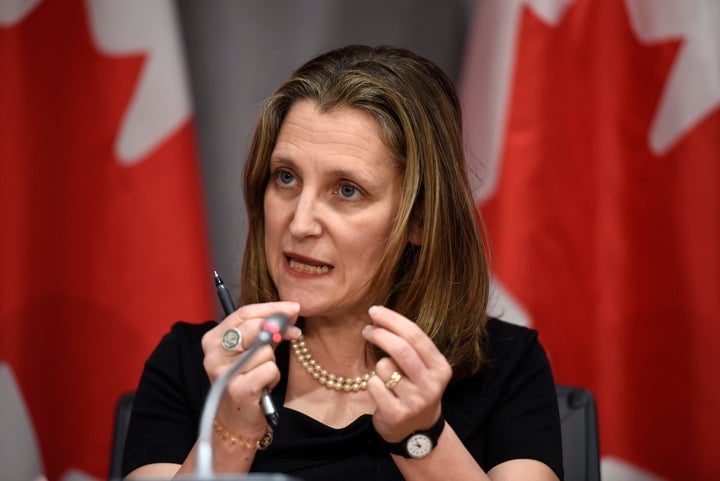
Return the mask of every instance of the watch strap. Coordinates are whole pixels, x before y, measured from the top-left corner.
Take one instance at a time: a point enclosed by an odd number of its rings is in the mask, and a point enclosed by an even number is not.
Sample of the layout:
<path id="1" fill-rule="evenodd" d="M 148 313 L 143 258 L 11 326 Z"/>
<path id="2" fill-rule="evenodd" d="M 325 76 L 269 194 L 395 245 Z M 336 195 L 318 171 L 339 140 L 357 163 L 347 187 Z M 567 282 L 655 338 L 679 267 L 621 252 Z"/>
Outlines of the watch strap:
<path id="1" fill-rule="evenodd" d="M 393 443 L 387 442 L 385 443 L 387 446 L 390 453 L 400 455 L 407 458 L 412 458 L 407 451 L 407 443 L 410 438 L 418 434 L 425 435 L 429 437 L 432 442 L 433 449 L 437 444 L 438 440 L 445 426 L 445 420 L 442 414 L 441 414 L 437 421 L 428 430 L 414 431 L 401 441 Z"/>

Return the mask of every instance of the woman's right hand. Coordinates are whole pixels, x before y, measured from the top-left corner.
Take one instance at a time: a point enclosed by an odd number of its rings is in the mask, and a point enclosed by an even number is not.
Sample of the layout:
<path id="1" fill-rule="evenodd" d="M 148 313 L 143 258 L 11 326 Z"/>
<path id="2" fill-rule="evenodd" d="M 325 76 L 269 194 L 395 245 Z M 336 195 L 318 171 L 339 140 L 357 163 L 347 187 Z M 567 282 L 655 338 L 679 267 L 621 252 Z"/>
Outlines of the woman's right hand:
<path id="1" fill-rule="evenodd" d="M 204 367 L 212 384 L 237 361 L 239 355 L 254 343 L 266 318 L 276 313 L 286 314 L 291 323 L 283 338 L 288 340 L 296 338 L 302 333 L 294 325 L 297 320 L 300 307 L 297 302 L 270 302 L 242 306 L 205 334 L 202 340 L 202 347 L 204 354 Z M 267 422 L 260 407 L 260 397 L 264 387 L 271 389 L 280 381 L 280 373 L 275 361 L 274 346 L 264 346 L 255 353 L 241 370 L 233 376 L 221 401 L 217 416 L 225 426 L 233 432 L 249 439 L 259 439 L 265 431 Z M 241 333 L 241 343 L 233 350 L 227 350 L 222 343 L 223 335 L 233 327 Z"/>

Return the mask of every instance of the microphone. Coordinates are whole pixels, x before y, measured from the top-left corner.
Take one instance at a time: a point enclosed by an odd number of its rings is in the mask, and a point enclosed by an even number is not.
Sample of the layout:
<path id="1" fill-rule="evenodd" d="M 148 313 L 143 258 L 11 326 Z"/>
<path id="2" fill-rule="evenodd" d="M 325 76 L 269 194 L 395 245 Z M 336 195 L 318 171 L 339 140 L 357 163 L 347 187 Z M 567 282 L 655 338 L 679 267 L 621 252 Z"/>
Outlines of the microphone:
<path id="1" fill-rule="evenodd" d="M 217 412 L 220 400 L 230 380 L 247 362 L 256 351 L 262 347 L 271 343 L 279 343 L 290 322 L 288 317 L 280 313 L 275 313 L 266 319 L 262 324 L 261 329 L 256 340 L 251 347 L 242 353 L 228 371 L 218 378 L 211 388 L 207 396 L 201 417 L 200 423 L 198 445 L 195 469 L 193 475 L 187 479 L 208 481 L 236 479 L 240 480 L 261 479 L 269 481 L 289 481 L 295 478 L 279 474 L 254 474 L 229 477 L 225 475 L 215 475 L 212 465 L 213 461 L 212 439 L 213 425 Z"/>

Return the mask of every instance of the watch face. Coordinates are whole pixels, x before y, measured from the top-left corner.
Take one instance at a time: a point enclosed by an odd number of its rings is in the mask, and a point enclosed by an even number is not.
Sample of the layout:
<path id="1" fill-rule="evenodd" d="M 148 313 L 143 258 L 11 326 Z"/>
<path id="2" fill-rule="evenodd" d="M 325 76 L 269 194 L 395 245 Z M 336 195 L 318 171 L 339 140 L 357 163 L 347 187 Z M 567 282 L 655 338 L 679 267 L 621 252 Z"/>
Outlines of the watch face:
<path id="1" fill-rule="evenodd" d="M 429 454 L 433 447 L 432 441 L 426 434 L 415 434 L 408 439 L 406 443 L 407 454 L 413 458 L 422 458 Z"/>

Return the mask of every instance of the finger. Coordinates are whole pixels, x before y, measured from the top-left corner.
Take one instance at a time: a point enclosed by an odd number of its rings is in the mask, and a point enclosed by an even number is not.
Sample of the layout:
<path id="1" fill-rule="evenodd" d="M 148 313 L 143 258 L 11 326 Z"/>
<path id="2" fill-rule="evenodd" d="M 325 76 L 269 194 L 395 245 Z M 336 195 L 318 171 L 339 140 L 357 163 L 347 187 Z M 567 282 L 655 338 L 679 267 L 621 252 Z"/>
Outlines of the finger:
<path id="1" fill-rule="evenodd" d="M 437 398 L 442 395 L 442 391 L 438 389 L 438 384 L 427 383 L 426 385 L 418 385 L 408 378 L 392 359 L 388 358 L 382 358 L 376 365 L 376 376 L 381 382 L 385 390 L 397 398 L 400 402 L 397 407 L 402 407 L 401 411 L 394 413 L 398 414 L 415 416 L 418 412 L 425 410 L 427 405 L 434 403 Z"/>
<path id="2" fill-rule="evenodd" d="M 234 327 L 226 326 L 222 326 L 220 331 L 221 335 L 220 341 L 220 345 L 224 347 L 223 341 L 228 333 L 228 332 L 235 332 L 232 330 L 238 330 L 241 334 L 243 347 L 242 351 L 252 347 L 257 338 L 261 326 L 265 319 L 262 318 L 246 318 Z"/>
<path id="3" fill-rule="evenodd" d="M 381 359 L 376 363 L 375 370 L 376 375 L 380 380 L 384 382 L 386 388 L 392 392 L 397 396 L 401 396 L 401 391 L 406 392 L 405 387 L 410 387 L 410 381 L 404 374 L 402 370 L 391 358 L 386 357 Z"/>
<path id="4" fill-rule="evenodd" d="M 408 397 L 415 401 L 407 403 L 408 396 L 398 397 L 394 391 L 387 388 L 385 380 L 376 374 L 369 379 L 367 388 L 377 407 L 373 415 L 373 423 L 377 431 L 386 441 L 397 442 L 404 438 L 418 426 L 417 417 L 419 411 L 417 403 L 418 396 L 414 395 Z M 405 380 L 401 379 L 396 388 Z"/>
<path id="5" fill-rule="evenodd" d="M 251 319 L 266 319 L 274 314 L 281 313 L 285 315 L 289 318 L 291 325 L 294 325 L 297 320 L 300 307 L 297 302 L 289 302 L 280 301 L 276 302 L 272 302 L 244 305 L 224 318 L 218 325 L 223 326 L 225 330 L 236 326 L 236 328 Z"/>
<path id="6" fill-rule="evenodd" d="M 289 340 L 298 338 L 302 333 L 294 324 L 297 322 L 300 306 L 297 302 L 285 302 L 281 301 L 256 304 L 244 305 L 225 319 L 233 325 L 240 323 L 241 325 L 252 321 L 249 325 L 249 341 L 254 342 L 261 327 L 266 319 L 275 314 L 282 314 L 288 317 L 290 324 L 283 335 L 283 339 Z"/>
<path id="7" fill-rule="evenodd" d="M 427 372 L 428 368 L 423 361 L 414 347 L 407 341 L 393 332 L 381 327 L 371 326 L 369 325 L 364 327 L 362 333 L 367 341 L 377 346 L 389 355 L 397 365 L 409 378 L 422 384 L 422 380 Z"/>
<path id="8" fill-rule="evenodd" d="M 222 410 L 222 418 L 230 425 L 234 426 L 234 432 L 248 432 L 265 427 L 267 422 L 260 405 L 261 394 L 264 388 L 274 388 L 280 380 L 280 372 L 274 361 L 265 361 L 247 372 L 240 375 L 233 376 L 226 389 Z"/>
<path id="9" fill-rule="evenodd" d="M 260 318 L 250 319 L 246 319 L 241 322 L 236 321 L 232 315 L 203 335 L 202 344 L 204 353 L 207 355 L 212 352 L 218 352 L 226 357 L 230 356 L 233 357 L 243 352 L 253 344 L 262 321 Z"/>
<path id="10" fill-rule="evenodd" d="M 266 360 L 254 366 L 249 370 L 241 374 L 235 375 L 228 385 L 228 389 L 233 399 L 244 400 L 250 400 L 254 403 L 259 401 L 263 388 L 273 389 L 280 380 L 280 372 L 278 367 L 274 360 Z"/>
<path id="11" fill-rule="evenodd" d="M 368 311 L 373 321 L 374 326 L 383 328 L 403 339 L 410 345 L 420 358 L 425 365 L 429 367 L 445 361 L 444 357 L 432 340 L 413 322 L 396 312 L 383 306 L 372 306 Z"/>
<path id="12" fill-rule="evenodd" d="M 237 321 L 242 322 L 247 319 L 256 318 L 265 319 L 276 313 L 280 313 L 285 315 L 290 319 L 291 325 L 296 323 L 300 308 L 299 303 L 295 302 L 277 301 L 279 302 L 270 302 L 244 305 L 232 313 L 229 317 L 234 317 Z"/>
<path id="13" fill-rule="evenodd" d="M 227 352 L 227 354 L 234 354 L 243 352 L 245 349 L 243 342 L 246 336 L 242 333 L 241 326 L 236 327 L 232 327 L 224 331 L 221 338 L 221 345 Z"/>
<path id="14" fill-rule="evenodd" d="M 270 315 L 280 312 L 287 314 L 292 323 L 296 322 L 300 304 L 288 302 L 269 303 L 244 306 L 228 316 L 215 328 L 206 334 L 207 338 L 202 339 L 205 352 L 219 345 L 225 349 L 229 355 L 233 355 L 244 351 L 255 342 L 261 326 Z M 302 333 L 299 328 L 291 324 L 283 335 L 284 339 L 289 340 L 298 338 Z M 252 314 L 272 312 L 266 316 L 250 317 Z"/>
<path id="15" fill-rule="evenodd" d="M 390 390 L 385 385 L 385 381 L 376 374 L 367 379 L 367 391 L 373 399 L 377 407 L 375 415 L 384 418 L 388 418 L 399 417 L 404 410 L 401 400 Z"/>
<path id="16" fill-rule="evenodd" d="M 234 372 L 234 377 L 245 375 L 259 365 L 267 361 L 275 362 L 274 349 L 270 346 L 265 345 L 253 352 L 248 357 L 248 353 L 242 353 L 245 358 L 229 357 L 226 352 L 218 353 L 211 353 L 205 356 L 204 363 L 205 369 L 211 379 L 212 380 L 224 375 L 227 371 L 232 369 Z M 221 347 L 219 351 L 225 351 Z M 237 366 L 239 361 L 241 365 Z"/>
<path id="17" fill-rule="evenodd" d="M 268 318 L 254 318 L 245 320 L 241 325 L 236 328 L 228 329 L 233 333 L 232 329 L 237 329 L 243 332 L 244 339 L 243 343 L 246 349 L 251 347 L 256 342 L 259 335 L 262 331 L 268 332 L 273 339 L 272 344 L 276 348 L 280 341 L 275 338 L 277 330 L 276 326 L 269 326 L 269 331 L 267 325 Z M 291 340 L 299 338 L 303 333 L 297 326 L 289 325 L 282 336 L 282 340 Z M 271 340 L 268 338 L 268 342 Z"/>
<path id="18" fill-rule="evenodd" d="M 268 345 L 264 345 L 255 351 L 243 361 L 243 365 L 239 372 L 245 374 L 255 369 L 259 366 L 267 362 L 276 363 L 274 348 Z"/>

